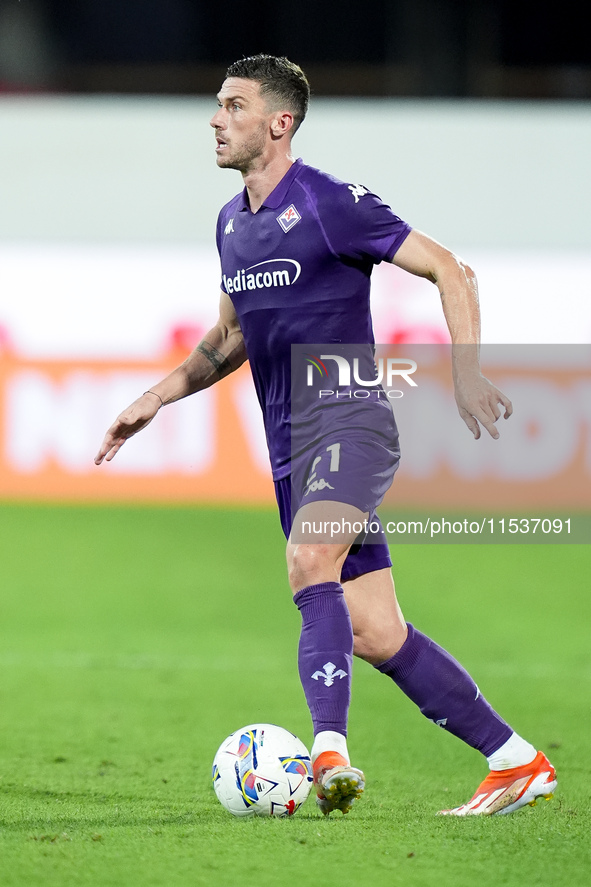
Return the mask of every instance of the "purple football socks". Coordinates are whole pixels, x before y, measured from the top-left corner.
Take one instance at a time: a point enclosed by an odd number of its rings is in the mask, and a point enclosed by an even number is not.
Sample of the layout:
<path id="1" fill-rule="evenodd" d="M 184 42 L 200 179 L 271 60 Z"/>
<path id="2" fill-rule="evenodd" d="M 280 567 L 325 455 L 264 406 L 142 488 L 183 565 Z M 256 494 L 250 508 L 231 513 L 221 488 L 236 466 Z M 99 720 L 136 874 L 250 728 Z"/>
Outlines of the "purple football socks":
<path id="1" fill-rule="evenodd" d="M 512 729 L 492 708 L 482 696 L 476 684 L 462 666 L 447 652 L 408 623 L 408 638 L 399 651 L 386 662 L 376 667 L 391 678 L 398 686 L 419 708 L 424 715 L 488 757 L 505 743 L 513 733 Z"/>
<path id="2" fill-rule="evenodd" d="M 295 594 L 294 601 L 302 614 L 302 626 L 298 654 L 299 673 L 314 726 L 314 734 L 328 730 L 337 732 L 346 736 L 348 711 L 350 701 L 353 646 L 353 635 L 351 623 L 341 584 L 334 582 L 327 582 L 306 587 Z"/>

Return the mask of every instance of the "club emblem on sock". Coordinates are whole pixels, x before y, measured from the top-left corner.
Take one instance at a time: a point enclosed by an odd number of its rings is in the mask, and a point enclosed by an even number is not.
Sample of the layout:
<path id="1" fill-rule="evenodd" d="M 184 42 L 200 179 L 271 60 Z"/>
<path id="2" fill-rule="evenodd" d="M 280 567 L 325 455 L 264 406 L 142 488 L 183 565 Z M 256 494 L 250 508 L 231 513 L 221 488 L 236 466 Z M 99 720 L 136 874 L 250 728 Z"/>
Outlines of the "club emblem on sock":
<path id="1" fill-rule="evenodd" d="M 347 676 L 347 673 L 341 669 L 336 670 L 336 665 L 331 662 L 329 662 L 323 665 L 324 671 L 317 670 L 311 677 L 317 681 L 323 677 L 325 686 L 329 687 L 333 685 L 337 677 L 342 680 L 343 678 Z"/>

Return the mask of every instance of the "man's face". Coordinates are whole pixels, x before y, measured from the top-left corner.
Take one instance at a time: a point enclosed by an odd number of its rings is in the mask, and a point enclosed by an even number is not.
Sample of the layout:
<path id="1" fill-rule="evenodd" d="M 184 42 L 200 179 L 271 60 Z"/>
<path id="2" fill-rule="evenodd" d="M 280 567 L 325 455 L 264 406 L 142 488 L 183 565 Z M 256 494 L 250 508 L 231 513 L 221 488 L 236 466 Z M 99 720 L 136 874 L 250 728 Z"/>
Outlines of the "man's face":
<path id="1" fill-rule="evenodd" d="M 265 99 L 261 97 L 259 83 L 251 80 L 239 78 L 228 78 L 224 82 L 218 96 L 218 110 L 209 123 L 215 130 L 217 163 L 219 167 L 237 169 L 244 173 L 256 166 L 256 160 L 263 155 L 266 144 L 270 140 L 269 125 L 273 115 L 266 106 Z"/>

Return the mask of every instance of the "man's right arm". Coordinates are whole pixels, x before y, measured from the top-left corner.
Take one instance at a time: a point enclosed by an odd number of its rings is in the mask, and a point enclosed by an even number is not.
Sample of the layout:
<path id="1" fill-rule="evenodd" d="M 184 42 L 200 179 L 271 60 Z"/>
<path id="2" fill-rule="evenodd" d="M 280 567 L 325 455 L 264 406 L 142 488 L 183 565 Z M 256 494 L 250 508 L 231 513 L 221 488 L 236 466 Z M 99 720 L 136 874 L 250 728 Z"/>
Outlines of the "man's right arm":
<path id="1" fill-rule="evenodd" d="M 239 367 L 247 358 L 242 332 L 232 302 L 223 291 L 220 300 L 220 314 L 217 322 L 183 363 L 141 396 L 119 415 L 107 432 L 95 460 L 95 464 L 100 465 L 103 460 L 110 461 L 128 439 L 148 425 L 161 407 L 209 387 Z"/>

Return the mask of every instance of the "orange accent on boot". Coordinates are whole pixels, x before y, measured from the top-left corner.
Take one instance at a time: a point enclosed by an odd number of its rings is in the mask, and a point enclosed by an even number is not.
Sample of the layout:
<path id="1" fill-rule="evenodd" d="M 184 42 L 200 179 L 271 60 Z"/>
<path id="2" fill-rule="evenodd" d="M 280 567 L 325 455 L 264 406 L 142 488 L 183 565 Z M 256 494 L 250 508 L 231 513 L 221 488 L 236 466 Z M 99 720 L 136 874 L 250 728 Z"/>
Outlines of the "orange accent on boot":
<path id="1" fill-rule="evenodd" d="M 528 764 L 513 768 L 490 771 L 469 802 L 453 809 L 439 811 L 444 815 L 467 815 L 480 814 L 488 815 L 501 812 L 510 806 L 512 812 L 540 796 L 546 797 L 550 795 L 556 784 L 556 771 L 543 753 L 539 751 L 533 761 Z M 536 796 L 527 793 L 531 785 L 546 774 L 544 782 L 534 787 Z"/>
<path id="2" fill-rule="evenodd" d="M 328 771 L 336 767 L 347 766 L 349 762 L 339 753 L 334 751 L 326 751 L 317 756 L 313 764 L 314 785 L 319 785 L 324 774 Z"/>
<path id="3" fill-rule="evenodd" d="M 555 770 L 542 751 L 538 751 L 536 757 L 528 764 L 517 767 L 504 770 L 496 770 L 490 771 L 486 778 L 481 784 L 474 797 L 480 793 L 493 791 L 507 786 L 518 780 L 525 779 L 524 790 L 538 773 L 544 770 L 550 770 L 550 779 L 555 779 Z"/>

